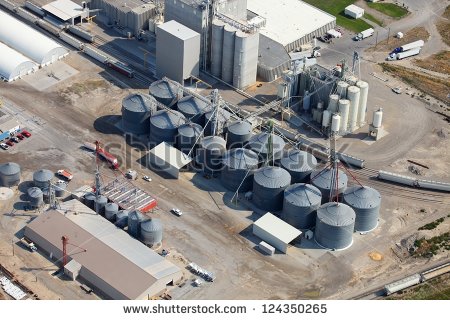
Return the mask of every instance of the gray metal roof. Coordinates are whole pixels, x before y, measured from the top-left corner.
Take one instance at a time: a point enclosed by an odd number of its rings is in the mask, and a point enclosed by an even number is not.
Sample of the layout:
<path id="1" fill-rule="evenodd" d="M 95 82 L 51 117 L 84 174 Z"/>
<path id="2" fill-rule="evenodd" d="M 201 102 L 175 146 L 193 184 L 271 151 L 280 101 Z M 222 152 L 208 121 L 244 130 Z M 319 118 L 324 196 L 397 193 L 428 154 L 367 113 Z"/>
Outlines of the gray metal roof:
<path id="1" fill-rule="evenodd" d="M 206 136 L 208 137 L 204 137 L 201 141 L 201 145 L 203 149 L 212 150 L 225 150 L 226 148 L 226 141 L 222 138 L 218 136 Z"/>
<path id="2" fill-rule="evenodd" d="M 178 133 L 183 136 L 187 137 L 191 137 L 191 138 L 200 136 L 202 132 L 203 128 L 198 124 L 192 123 L 182 124 L 178 129 Z"/>
<path id="3" fill-rule="evenodd" d="M 285 189 L 284 194 L 284 200 L 299 207 L 308 207 L 319 204 L 320 205 L 322 197 L 320 190 L 312 185 L 308 184 L 301 183 L 297 183 L 290 186 Z"/>
<path id="4" fill-rule="evenodd" d="M 267 154 L 268 150 L 267 149 L 267 144 L 269 136 L 269 133 L 264 132 L 256 135 L 252 136 L 247 145 L 249 147 L 258 154 L 259 153 Z M 284 149 L 285 143 L 283 139 L 277 135 L 271 133 L 272 137 L 273 150 L 275 154 L 276 153 Z"/>
<path id="5" fill-rule="evenodd" d="M 278 67 L 284 65 L 288 68 L 291 59 L 284 46 L 281 44 L 273 40 L 262 34 L 259 34 L 259 45 L 258 64 L 265 67 L 269 69 Z"/>
<path id="6" fill-rule="evenodd" d="M 40 188 L 34 187 L 32 187 L 27 190 L 28 197 L 29 195 L 32 199 L 33 198 L 41 197 L 43 193 Z"/>
<path id="7" fill-rule="evenodd" d="M 301 231 L 290 225 L 274 215 L 272 213 L 268 212 L 260 218 L 254 222 L 254 224 L 282 242 L 288 244 L 301 235 L 302 233 Z"/>
<path id="8" fill-rule="evenodd" d="M 149 93 L 154 96 L 156 97 L 165 98 L 177 98 L 178 96 L 178 92 L 179 90 L 177 86 L 167 81 L 163 80 L 159 80 L 152 83 L 149 88 Z"/>
<path id="9" fill-rule="evenodd" d="M 355 223 L 356 214 L 353 209 L 346 204 L 333 202 L 329 202 L 322 205 L 317 211 L 317 219 L 319 219 L 324 223 L 331 226 L 347 226 Z"/>
<path id="10" fill-rule="evenodd" d="M 139 221 L 143 221 L 145 218 L 145 216 L 138 210 L 132 210 L 128 215 L 128 219 L 133 220 Z"/>
<path id="11" fill-rule="evenodd" d="M 235 148 L 237 149 L 232 149 L 225 153 L 222 160 L 222 163 L 230 168 L 235 169 L 252 169 L 257 168 L 259 161 L 257 154 L 251 150 L 242 148 Z"/>
<path id="12" fill-rule="evenodd" d="M 184 40 L 192 38 L 198 36 L 200 36 L 200 34 L 189 28 L 174 20 L 171 20 L 159 26 L 161 29 L 175 36 L 180 39 Z"/>
<path id="13" fill-rule="evenodd" d="M 177 128 L 186 122 L 185 118 L 180 112 L 171 110 L 173 111 L 160 110 L 155 113 L 154 114 L 150 119 L 150 122 L 155 126 L 162 129 L 173 129 Z"/>
<path id="14" fill-rule="evenodd" d="M 380 193 L 376 190 L 370 187 L 364 186 L 363 187 L 359 186 L 354 186 L 346 189 L 343 194 L 346 203 L 355 208 L 360 208 L 362 209 L 378 207 L 381 203 L 381 197 Z"/>
<path id="15" fill-rule="evenodd" d="M 225 122 L 229 120 L 231 116 L 231 113 L 224 109 L 220 108 L 217 112 L 214 110 L 209 111 L 205 113 L 206 122 L 207 121 L 211 118 L 215 120 L 216 114 L 217 116 L 217 121 L 221 122 Z"/>
<path id="16" fill-rule="evenodd" d="M 305 172 L 314 170 L 317 165 L 317 161 L 315 157 L 311 154 L 300 150 L 295 149 L 293 150 L 289 150 L 287 154 L 280 160 L 281 165 L 285 168 L 291 171 Z"/>
<path id="17" fill-rule="evenodd" d="M 203 101 L 195 97 L 191 96 L 187 96 L 182 98 L 177 102 L 177 106 L 179 111 L 185 114 L 194 116 L 195 115 L 207 112 L 211 109 L 211 106 L 206 103 Z"/>
<path id="18" fill-rule="evenodd" d="M 314 185 L 320 188 L 327 189 L 331 188 L 330 187 L 331 182 L 332 174 L 331 175 L 333 169 L 327 169 L 323 170 L 317 170 L 311 173 L 311 180 L 313 180 Z M 346 174 L 341 170 L 339 170 L 338 173 L 338 181 L 339 179 L 338 189 L 345 187 L 347 184 L 348 178 Z"/>
<path id="19" fill-rule="evenodd" d="M 237 135 L 244 135 L 252 132 L 252 125 L 248 122 L 244 120 L 238 120 L 231 123 L 227 126 L 227 131 Z"/>
<path id="20" fill-rule="evenodd" d="M 143 221 L 141 224 L 141 229 L 148 232 L 151 232 L 163 230 L 163 226 L 161 220 L 157 218 L 153 218 L 146 221 Z"/>
<path id="21" fill-rule="evenodd" d="M 254 177 L 254 181 L 260 185 L 269 188 L 278 188 L 289 185 L 291 181 L 291 177 L 289 173 L 285 169 L 278 167 L 271 166 L 267 166 L 259 169 L 255 172 Z"/>
<path id="22" fill-rule="evenodd" d="M 128 110 L 134 112 L 151 112 L 156 111 L 156 102 L 155 98 L 147 94 L 139 93 L 134 93 L 125 97 L 122 102 L 122 106 Z"/>
<path id="23" fill-rule="evenodd" d="M 33 180 L 37 181 L 44 182 L 51 180 L 54 176 L 53 172 L 49 170 L 45 169 L 41 169 L 33 173 Z"/>
<path id="24" fill-rule="evenodd" d="M 17 163 L 9 162 L 7 163 L 0 164 L 0 174 L 5 175 L 14 175 L 18 173 L 20 173 L 20 167 Z"/>

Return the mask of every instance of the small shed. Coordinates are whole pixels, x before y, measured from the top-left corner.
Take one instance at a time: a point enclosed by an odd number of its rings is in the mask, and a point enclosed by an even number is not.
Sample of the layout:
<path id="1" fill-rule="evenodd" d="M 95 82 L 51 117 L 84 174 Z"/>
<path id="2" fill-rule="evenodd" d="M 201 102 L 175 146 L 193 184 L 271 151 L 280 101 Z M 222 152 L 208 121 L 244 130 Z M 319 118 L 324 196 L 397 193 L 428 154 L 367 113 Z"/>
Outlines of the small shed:
<path id="1" fill-rule="evenodd" d="M 78 4 L 72 1 L 68 0 L 58 0 L 47 4 L 42 7 L 42 8 L 46 13 L 49 16 L 71 24 L 72 25 L 77 24 L 75 23 L 81 22 L 82 18 L 88 18 L 88 11 Z"/>
<path id="2" fill-rule="evenodd" d="M 148 164 L 152 170 L 158 172 L 162 172 L 173 178 L 178 179 L 180 169 L 189 164 L 193 159 L 184 153 L 165 142 L 162 142 L 152 149 L 150 151 L 148 158 Z"/>
<path id="3" fill-rule="evenodd" d="M 353 4 L 347 6 L 344 11 L 345 15 L 355 19 L 357 19 L 361 18 L 364 14 L 364 9 Z"/>
<path id="4" fill-rule="evenodd" d="M 64 267 L 64 274 L 69 277 L 72 281 L 75 281 L 79 274 L 82 267 L 82 265 L 76 261 L 77 260 L 71 259 Z"/>
<path id="5" fill-rule="evenodd" d="M 302 232 L 269 212 L 253 223 L 253 234 L 257 236 L 261 239 L 282 252 L 286 253 L 288 249 L 290 243 L 301 236 Z"/>

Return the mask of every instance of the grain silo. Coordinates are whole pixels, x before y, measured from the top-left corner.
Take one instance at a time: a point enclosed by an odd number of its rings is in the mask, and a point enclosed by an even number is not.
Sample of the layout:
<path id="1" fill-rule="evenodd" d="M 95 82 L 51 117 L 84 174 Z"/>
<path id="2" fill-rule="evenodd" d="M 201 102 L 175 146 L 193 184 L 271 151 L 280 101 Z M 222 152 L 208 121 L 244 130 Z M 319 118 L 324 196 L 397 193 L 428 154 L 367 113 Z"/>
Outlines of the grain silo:
<path id="1" fill-rule="evenodd" d="M 339 112 L 341 117 L 340 126 L 340 132 L 341 134 L 345 134 L 347 132 L 348 126 L 350 107 L 350 101 L 346 99 L 341 99 L 338 104 Z"/>
<path id="2" fill-rule="evenodd" d="M 140 238 L 141 230 L 141 224 L 143 220 L 144 222 L 145 216 L 138 210 L 134 210 L 129 213 L 128 218 L 128 233 L 135 238 L 138 239 Z"/>
<path id="3" fill-rule="evenodd" d="M 182 97 L 182 92 L 179 87 L 165 80 L 159 80 L 152 83 L 149 88 L 149 93 L 159 102 L 169 107 L 173 107 L 178 100 Z"/>
<path id="4" fill-rule="evenodd" d="M 222 59 L 223 35 L 225 23 L 218 19 L 214 19 L 212 25 L 211 48 L 211 74 L 216 77 L 221 78 L 222 74 Z"/>
<path id="5" fill-rule="evenodd" d="M 339 95 L 335 94 L 333 94 L 329 96 L 329 100 L 327 110 L 328 110 L 333 113 L 337 112 L 338 110 L 338 103 L 340 98 Z"/>
<path id="6" fill-rule="evenodd" d="M 350 101 L 349 116 L 349 128 L 350 132 L 352 132 L 356 130 L 359 111 L 360 97 L 360 90 L 358 87 L 354 86 L 350 86 L 348 89 L 347 94 L 348 100 Z"/>
<path id="7" fill-rule="evenodd" d="M 315 170 L 317 166 L 317 160 L 312 154 L 296 149 L 291 149 L 282 157 L 279 164 L 291 174 L 292 183 L 306 182 L 313 170 Z"/>
<path id="8" fill-rule="evenodd" d="M 133 93 L 124 98 L 122 102 L 122 121 L 123 131 L 127 133 L 140 134 L 149 134 L 149 119 L 151 115 L 157 111 L 157 107 L 155 99 L 151 96 L 146 94 L 138 93 Z"/>
<path id="9" fill-rule="evenodd" d="M 319 189 L 312 185 L 301 183 L 297 183 L 287 187 L 284 191 L 284 195 L 282 215 L 283 220 L 295 227 L 301 229 L 310 228 L 315 225 L 316 219 L 316 210 L 321 206 L 322 195 Z"/>
<path id="10" fill-rule="evenodd" d="M 218 135 L 223 133 L 224 129 L 229 121 L 231 117 L 231 113 L 227 111 L 222 108 L 217 108 L 219 109 L 208 111 L 205 115 L 205 119 L 204 134 L 205 136 Z"/>
<path id="11" fill-rule="evenodd" d="M 283 194 L 286 187 L 290 185 L 291 181 L 290 174 L 283 168 L 271 166 L 267 166 L 259 169 L 254 173 L 253 190 L 253 200 L 256 206 L 267 211 L 278 211 L 282 209 L 283 203 Z"/>
<path id="12" fill-rule="evenodd" d="M 117 214 L 116 213 L 116 218 L 115 225 L 119 228 L 123 229 L 124 228 L 128 225 L 128 221 L 129 211 L 127 210 L 119 210 Z"/>
<path id="13" fill-rule="evenodd" d="M 311 184 L 318 188 L 321 192 L 323 197 L 323 202 L 327 202 L 333 199 L 329 199 L 332 180 L 333 175 L 335 175 L 336 169 L 332 168 L 325 168 L 327 169 L 313 171 L 310 176 Z M 337 185 L 337 193 L 340 194 L 346 190 L 347 186 L 348 178 L 346 174 L 341 170 L 337 170 L 338 176 L 333 185 L 333 190 L 336 191 L 336 183 Z"/>
<path id="14" fill-rule="evenodd" d="M 337 93 L 341 99 L 345 99 L 347 95 L 347 90 L 349 86 L 349 84 L 344 81 L 341 81 L 337 82 L 337 87 L 336 89 Z"/>
<path id="15" fill-rule="evenodd" d="M 198 150 L 198 154 L 197 158 L 199 163 L 203 165 L 203 171 L 208 174 L 215 174 L 221 171 L 223 166 L 222 163 L 222 157 L 226 151 L 226 141 L 222 138 L 218 136 L 209 136 L 201 139 L 200 146 Z"/>
<path id="16" fill-rule="evenodd" d="M 245 146 L 248 142 L 252 136 L 252 125 L 247 121 L 243 120 L 239 120 L 230 123 L 226 128 L 227 142 L 227 146 L 230 148 L 241 148 Z"/>
<path id="17" fill-rule="evenodd" d="M 258 157 L 254 152 L 248 149 L 240 148 L 232 149 L 225 153 L 222 159 L 223 167 L 221 174 L 221 183 L 229 190 L 235 192 L 239 189 L 239 192 L 246 192 L 252 190 L 253 178 L 253 173 L 258 167 L 259 162 Z"/>
<path id="18" fill-rule="evenodd" d="M 244 89 L 249 86 L 254 84 L 256 81 L 258 59 L 259 41 L 259 33 L 257 32 L 248 33 L 240 30 L 238 30 L 235 34 L 234 61 L 233 64 L 233 80 L 232 82 L 233 86 L 239 89 Z"/>
<path id="19" fill-rule="evenodd" d="M 99 196 L 95 198 L 94 203 L 95 211 L 99 214 L 104 215 L 105 213 L 105 207 L 108 202 L 108 200 L 105 196 L 99 195 Z"/>
<path id="20" fill-rule="evenodd" d="M 177 142 L 177 148 L 186 154 L 188 154 L 195 145 L 195 148 L 193 149 L 194 155 L 200 142 L 200 138 L 202 135 L 203 128 L 199 124 L 193 123 L 182 124 L 178 129 Z"/>
<path id="21" fill-rule="evenodd" d="M 204 116 L 206 112 L 210 111 L 211 107 L 210 105 L 203 101 L 198 98 L 191 96 L 187 96 L 180 99 L 177 103 L 177 110 L 192 122 L 196 123 L 204 127 L 205 120 L 205 116 Z"/>
<path id="22" fill-rule="evenodd" d="M 357 87 L 360 88 L 360 101 L 358 115 L 358 126 L 363 126 L 365 122 L 367 109 L 367 104 L 369 88 L 369 84 L 367 82 L 363 81 L 358 81 L 356 84 Z"/>
<path id="23" fill-rule="evenodd" d="M 89 192 L 84 195 L 84 204 L 91 209 L 95 210 L 95 200 L 96 196 L 95 193 L 93 193 Z"/>
<path id="24" fill-rule="evenodd" d="M 344 203 L 350 206 L 354 210 L 356 214 L 355 227 L 355 231 L 362 232 L 367 232 L 377 228 L 381 201 L 381 196 L 379 192 L 372 188 L 364 186 L 354 186 L 346 189 L 343 194 L 343 199 Z"/>
<path id="25" fill-rule="evenodd" d="M 234 62 L 235 46 L 235 34 L 237 29 L 227 23 L 224 27 L 223 37 L 222 56 L 222 71 L 221 69 L 222 76 L 222 80 L 228 83 L 232 83 L 233 79 Z"/>
<path id="26" fill-rule="evenodd" d="M 44 169 L 37 170 L 39 171 L 34 172 L 33 177 L 34 186 L 42 189 L 47 187 L 49 186 L 49 182 L 53 179 L 54 175 L 52 171 Z"/>
<path id="27" fill-rule="evenodd" d="M 58 181 L 55 185 L 54 190 L 55 188 L 55 195 L 57 198 L 61 198 L 65 196 L 67 187 L 67 184 L 63 181 Z"/>
<path id="28" fill-rule="evenodd" d="M 285 143 L 283 139 L 277 135 L 264 132 L 251 136 L 251 138 L 246 146 L 256 153 L 259 157 L 261 162 L 266 162 L 269 150 L 268 147 L 268 142 L 270 135 L 272 140 L 273 160 L 279 160 L 283 156 L 283 152 L 285 145 Z"/>
<path id="29" fill-rule="evenodd" d="M 179 126 L 185 124 L 185 118 L 182 114 L 177 111 L 160 110 L 155 113 L 150 119 L 150 143 L 153 145 L 157 145 L 162 142 L 166 142 L 171 145 L 174 145 L 176 141 L 177 130 Z"/>
<path id="30" fill-rule="evenodd" d="M 36 187 L 32 187 L 27 190 L 27 193 L 30 207 L 34 208 L 38 208 L 42 206 L 44 203 L 42 190 Z"/>
<path id="31" fill-rule="evenodd" d="M 163 235 L 163 227 L 160 219 L 155 218 L 145 221 L 141 222 L 141 230 L 140 228 L 142 242 L 151 247 L 155 246 L 156 245 L 161 244 Z"/>
<path id="32" fill-rule="evenodd" d="M 21 176 L 21 169 L 19 165 L 17 163 L 9 162 L 10 163 L 6 163 L 0 164 L 0 186 L 6 187 L 10 187 L 19 185 Z"/>
<path id="33" fill-rule="evenodd" d="M 112 222 L 115 221 L 117 213 L 118 213 L 119 209 L 117 204 L 110 202 L 112 203 L 107 203 L 104 208 L 105 216 L 106 219 Z"/>
<path id="34" fill-rule="evenodd" d="M 353 241 L 353 235 L 355 223 L 355 218 L 356 216 L 354 210 L 346 204 L 334 202 L 330 202 L 324 204 L 318 208 L 317 213 L 315 233 L 315 240 L 322 247 L 334 250 L 339 250 L 349 248 Z"/>

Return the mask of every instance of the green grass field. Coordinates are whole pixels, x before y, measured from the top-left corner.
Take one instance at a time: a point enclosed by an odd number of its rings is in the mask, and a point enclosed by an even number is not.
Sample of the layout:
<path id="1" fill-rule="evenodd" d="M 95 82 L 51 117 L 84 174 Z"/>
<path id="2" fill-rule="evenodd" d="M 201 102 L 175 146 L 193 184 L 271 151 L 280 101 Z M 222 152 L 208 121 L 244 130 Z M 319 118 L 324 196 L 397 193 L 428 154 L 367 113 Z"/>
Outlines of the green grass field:
<path id="1" fill-rule="evenodd" d="M 368 6 L 390 17 L 399 19 L 407 15 L 408 14 L 408 10 L 395 4 L 391 3 L 367 3 Z"/>
<path id="2" fill-rule="evenodd" d="M 372 15 L 368 13 L 365 13 L 364 15 L 364 19 L 365 17 L 366 19 L 371 21 L 380 26 L 383 26 L 384 23 L 383 22 Z"/>
<path id="3" fill-rule="evenodd" d="M 324 11 L 336 16 L 336 21 L 338 25 L 342 27 L 351 31 L 358 32 L 371 28 L 371 25 L 360 19 L 355 19 L 349 18 L 344 15 L 344 10 L 348 5 L 353 4 L 356 0 L 302 0 Z"/>

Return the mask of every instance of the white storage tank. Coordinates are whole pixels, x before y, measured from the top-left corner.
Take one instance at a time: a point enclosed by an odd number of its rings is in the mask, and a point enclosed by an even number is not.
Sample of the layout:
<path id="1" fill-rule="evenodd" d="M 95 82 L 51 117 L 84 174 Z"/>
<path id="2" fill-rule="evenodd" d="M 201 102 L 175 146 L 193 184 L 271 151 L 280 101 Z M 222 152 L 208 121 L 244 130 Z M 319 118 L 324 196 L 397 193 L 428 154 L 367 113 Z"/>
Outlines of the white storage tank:
<path id="1" fill-rule="evenodd" d="M 339 95 L 340 99 L 346 99 L 347 95 L 347 90 L 349 86 L 349 84 L 344 81 L 339 81 L 337 84 L 337 94 Z"/>
<path id="2" fill-rule="evenodd" d="M 239 89 L 244 89 L 249 86 L 254 84 L 256 81 L 258 58 L 259 38 L 259 32 L 250 33 L 246 33 L 240 30 L 238 30 L 235 34 L 234 63 L 233 66 L 234 67 L 233 74 L 233 86 Z"/>
<path id="3" fill-rule="evenodd" d="M 334 113 L 338 111 L 338 103 L 340 98 L 339 95 L 335 94 L 333 94 L 329 96 L 329 101 L 327 110 L 328 110 L 332 113 Z"/>
<path id="4" fill-rule="evenodd" d="M 349 128 L 350 132 L 352 132 L 356 130 L 357 126 L 357 121 L 359 112 L 358 111 L 360 100 L 360 90 L 358 87 L 354 86 L 350 86 L 347 91 L 347 95 L 349 102 L 350 100 L 349 117 Z"/>
<path id="5" fill-rule="evenodd" d="M 122 229 L 124 228 L 128 225 L 128 221 L 129 211 L 127 210 L 119 210 L 119 211 L 116 216 L 115 226 Z"/>
<path id="6" fill-rule="evenodd" d="M 284 194 L 282 216 L 283 220 L 295 227 L 295 228 L 302 229 L 310 228 L 315 225 L 316 219 L 316 210 L 320 207 L 322 196 L 320 190 L 312 185 L 301 183 L 290 185 L 285 189 Z"/>
<path id="7" fill-rule="evenodd" d="M 358 118 L 357 122 L 359 127 L 363 126 L 365 122 L 366 115 L 367 109 L 367 105 L 369 88 L 369 84 L 367 82 L 363 81 L 357 81 L 356 86 L 360 88 L 360 101 L 358 110 Z"/>
<path id="8" fill-rule="evenodd" d="M 224 28 L 223 38 L 222 55 L 222 80 L 228 83 L 232 83 L 233 79 L 234 62 L 235 42 L 235 33 L 238 30 L 230 25 L 226 24 Z"/>
<path id="9" fill-rule="evenodd" d="M 331 116 L 331 112 L 329 110 L 325 110 L 324 112 L 323 110 L 322 127 L 324 128 L 328 128 L 330 126 Z"/>
<path id="10" fill-rule="evenodd" d="M 222 49 L 223 45 L 223 35 L 225 23 L 218 19 L 214 19 L 212 25 L 211 48 L 211 73 L 215 76 L 221 78 L 222 74 L 222 57 L 223 53 Z"/>
<path id="11" fill-rule="evenodd" d="M 373 117 L 373 126 L 376 128 L 381 128 L 382 124 L 383 113 L 382 108 L 379 109 L 375 111 L 374 110 Z"/>
<path id="12" fill-rule="evenodd" d="M 339 132 L 340 128 L 341 116 L 339 114 L 335 114 L 332 116 L 332 120 L 331 131 L 335 133 Z"/>
<path id="13" fill-rule="evenodd" d="M 137 239 L 139 239 L 141 235 L 141 223 L 145 220 L 145 216 L 138 210 L 134 210 L 129 213 L 128 218 L 128 233 L 132 236 Z"/>
<path id="14" fill-rule="evenodd" d="M 186 154 L 189 154 L 190 151 L 193 150 L 193 154 L 192 152 L 191 155 L 195 155 L 202 135 L 203 128 L 199 124 L 193 123 L 187 123 L 182 125 L 178 128 L 177 143 L 177 148 Z"/>
<path id="15" fill-rule="evenodd" d="M 226 141 L 222 138 L 218 136 L 210 136 L 202 138 L 198 152 L 197 160 L 203 167 L 203 171 L 207 174 L 213 175 L 218 173 L 222 170 L 223 166 L 222 162 L 222 158 L 226 151 Z"/>
<path id="16" fill-rule="evenodd" d="M 347 132 L 349 116 L 350 106 L 350 101 L 346 99 L 340 99 L 339 102 L 339 112 L 341 117 L 340 126 L 340 132 L 341 134 L 345 134 Z"/>

